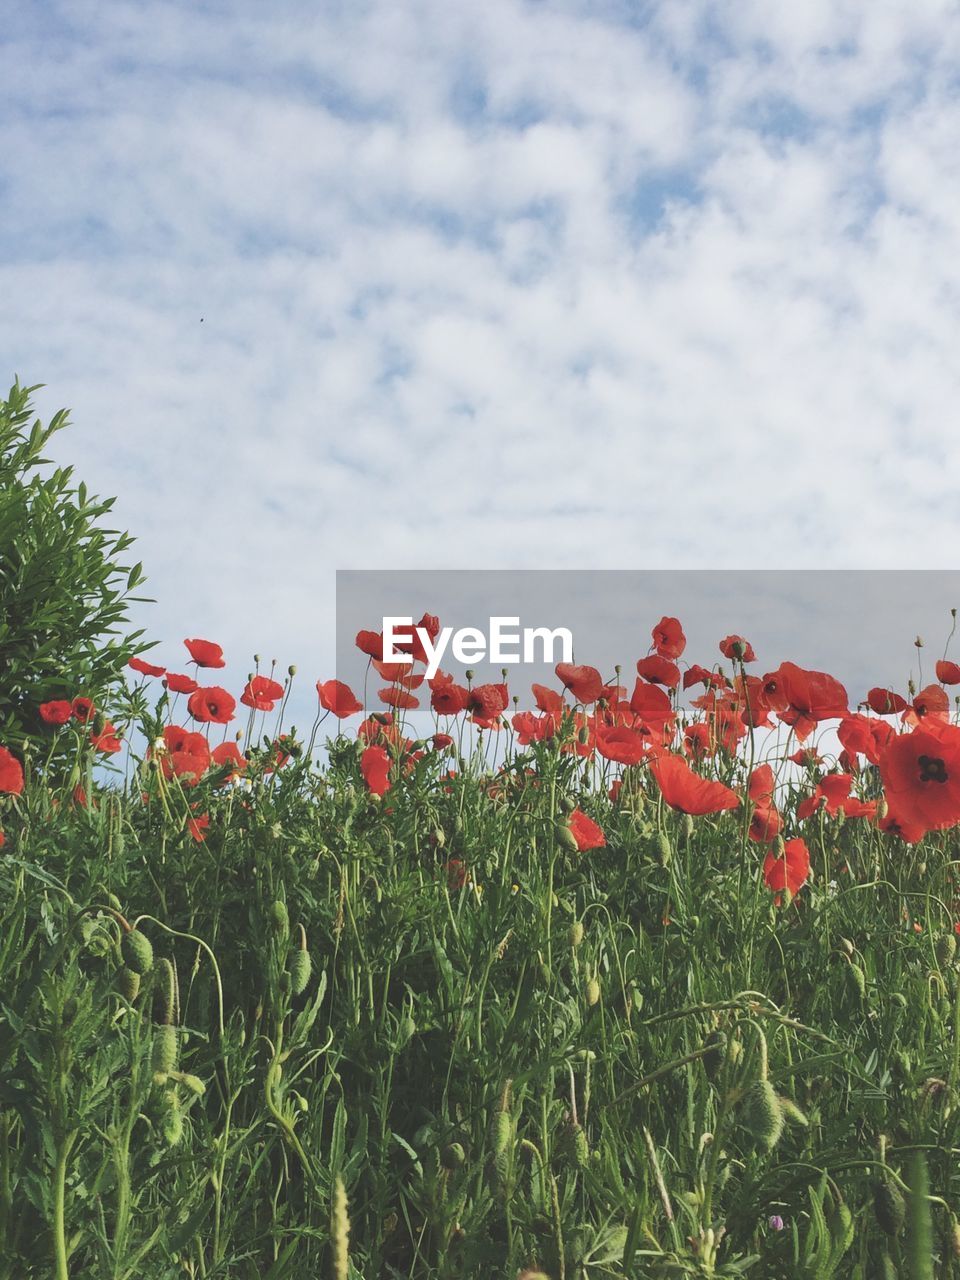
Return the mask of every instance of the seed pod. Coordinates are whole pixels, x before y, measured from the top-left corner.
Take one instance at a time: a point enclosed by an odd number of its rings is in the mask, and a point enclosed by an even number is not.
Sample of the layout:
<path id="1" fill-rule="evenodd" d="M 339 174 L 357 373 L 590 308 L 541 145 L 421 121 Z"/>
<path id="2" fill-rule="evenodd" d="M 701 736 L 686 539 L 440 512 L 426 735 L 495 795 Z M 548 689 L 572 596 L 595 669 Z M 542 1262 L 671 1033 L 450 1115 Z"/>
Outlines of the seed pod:
<path id="1" fill-rule="evenodd" d="M 331 1210 L 330 1232 L 333 1255 L 333 1266 L 334 1280 L 347 1280 L 349 1268 L 349 1239 L 350 1225 L 346 1192 L 341 1176 L 338 1174 L 335 1180 Z"/>
<path id="2" fill-rule="evenodd" d="M 202 1096 L 205 1092 L 206 1085 L 198 1076 L 188 1073 L 184 1073 L 179 1076 L 180 1082 L 191 1092 L 196 1096 Z"/>
<path id="3" fill-rule="evenodd" d="M 672 847 L 666 832 L 660 831 L 657 836 L 657 847 L 659 860 L 662 867 L 667 867 L 671 861 L 672 855 Z"/>
<path id="4" fill-rule="evenodd" d="M 466 1155 L 465 1150 L 462 1144 L 458 1142 L 454 1142 L 447 1145 L 443 1150 L 441 1154 L 441 1164 L 446 1169 L 452 1171 L 462 1167 L 466 1159 Z"/>
<path id="5" fill-rule="evenodd" d="M 131 929 L 123 934 L 121 941 L 121 954 L 127 967 L 140 975 L 145 975 L 152 969 L 154 957 L 152 945 L 146 935 L 138 929 Z"/>
<path id="6" fill-rule="evenodd" d="M 276 899 L 271 905 L 269 912 L 270 925 L 273 932 L 279 937 L 286 937 L 289 933 L 289 916 L 285 902 Z"/>
<path id="7" fill-rule="evenodd" d="M 596 978 L 592 978 L 587 981 L 585 990 L 586 1002 L 589 1007 L 595 1006 L 599 1001 L 601 992 L 599 983 Z"/>
<path id="8" fill-rule="evenodd" d="M 885 1177 L 878 1180 L 874 1186 L 874 1205 L 875 1215 L 879 1226 L 887 1235 L 894 1237 L 898 1235 L 904 1226 L 906 1209 L 904 1198 L 898 1187 L 889 1178 Z"/>
<path id="9" fill-rule="evenodd" d="M 555 829 L 558 842 L 565 848 L 572 852 L 577 852 L 579 848 L 576 837 L 570 827 L 564 823 L 556 823 Z"/>
<path id="10" fill-rule="evenodd" d="M 758 1143 L 768 1151 L 772 1151 L 781 1138 L 784 1126 L 784 1115 L 780 1100 L 768 1079 L 761 1079 L 754 1082 L 745 1095 L 741 1118 L 744 1127 Z"/>
<path id="11" fill-rule="evenodd" d="M 296 950 L 290 963 L 290 990 L 293 995 L 298 996 L 305 990 L 311 976 L 312 964 L 309 952 L 305 950 Z"/>
<path id="12" fill-rule="evenodd" d="M 568 931 L 568 940 L 571 948 L 576 948 L 582 943 L 584 936 L 584 927 L 581 921 L 575 921 L 570 927 Z"/>
<path id="13" fill-rule="evenodd" d="M 139 973 L 128 967 L 124 966 L 119 969 L 116 978 L 116 986 L 121 995 L 131 1003 L 136 1000 L 140 990 L 141 978 Z"/>
<path id="14" fill-rule="evenodd" d="M 175 1069 L 177 1060 L 178 1044 L 177 1032 L 175 1027 L 169 1024 L 165 1024 L 157 1028 L 153 1044 L 152 1057 L 153 1071 L 165 1076 Z"/>
<path id="15" fill-rule="evenodd" d="M 956 955 L 957 947 L 956 936 L 952 933 L 944 933 L 937 941 L 935 948 L 935 954 L 938 965 L 941 969 L 946 968 L 952 963 Z"/>
<path id="16" fill-rule="evenodd" d="M 164 1116 L 162 1127 L 163 1137 L 168 1146 L 176 1146 L 181 1140 L 183 1133 L 183 1119 L 181 1111 L 179 1098 L 174 1090 L 168 1090 L 163 1094 Z"/>

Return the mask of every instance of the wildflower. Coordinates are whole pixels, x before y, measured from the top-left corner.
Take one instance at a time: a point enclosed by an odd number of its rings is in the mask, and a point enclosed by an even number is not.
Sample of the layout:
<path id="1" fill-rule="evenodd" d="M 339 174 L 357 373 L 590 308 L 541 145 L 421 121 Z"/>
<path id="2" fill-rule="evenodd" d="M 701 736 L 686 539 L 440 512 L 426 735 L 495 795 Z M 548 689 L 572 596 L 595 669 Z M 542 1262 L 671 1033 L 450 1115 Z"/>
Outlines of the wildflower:
<path id="1" fill-rule="evenodd" d="M 470 691 L 467 709 L 472 712 L 473 722 L 483 728 L 491 728 L 498 723 L 500 716 L 509 703 L 509 693 L 506 685 L 502 683 L 494 684 L 479 685 Z"/>
<path id="2" fill-rule="evenodd" d="M 117 754 L 122 748 L 122 743 L 114 725 L 107 719 L 99 733 L 91 733 L 90 740 L 93 748 L 105 754 Z"/>
<path id="3" fill-rule="evenodd" d="M 593 667 L 560 662 L 555 667 L 556 674 L 566 688 L 572 692 L 576 701 L 585 704 L 595 702 L 601 695 L 604 685 L 599 671 Z"/>
<path id="4" fill-rule="evenodd" d="M 234 718 L 236 703 L 234 698 L 225 690 L 217 685 L 205 688 L 199 688 L 192 693 L 188 699 L 187 708 L 191 716 L 199 722 L 225 724 Z"/>
<path id="5" fill-rule="evenodd" d="M 151 664 L 137 657 L 133 657 L 128 661 L 128 666 L 133 670 L 141 674 L 153 677 L 162 676 L 165 674 L 165 668 Z"/>
<path id="6" fill-rule="evenodd" d="M 876 687 L 869 690 L 867 696 L 867 704 L 877 715 L 888 715 L 897 714 L 905 710 L 908 705 L 905 699 L 900 695 L 891 690 Z"/>
<path id="7" fill-rule="evenodd" d="M 86 697 L 78 696 L 73 699 L 72 706 L 74 716 L 81 722 L 86 723 L 93 717 L 95 710 L 92 700 Z"/>
<path id="8" fill-rule="evenodd" d="M 196 639 L 185 639 L 184 643 L 190 653 L 191 658 L 198 667 L 211 668 L 224 668 L 225 662 L 221 646 L 208 640 Z"/>
<path id="9" fill-rule="evenodd" d="M 719 649 L 723 656 L 731 660 L 737 660 L 743 663 L 756 661 L 756 656 L 751 644 L 740 635 L 729 635 L 719 642 Z"/>
<path id="10" fill-rule="evenodd" d="M 22 793 L 24 786 L 24 777 L 22 767 L 20 763 L 7 748 L 0 746 L 0 792 L 17 795 Z"/>
<path id="11" fill-rule="evenodd" d="M 186 675 L 170 673 L 168 672 L 165 677 L 165 683 L 167 688 L 175 693 L 191 694 L 199 688 L 198 682 Z"/>
<path id="12" fill-rule="evenodd" d="M 646 681 L 673 689 L 679 686 L 681 677 L 680 670 L 675 663 L 659 654 L 654 654 L 640 660 L 636 664 L 638 674 Z"/>
<path id="13" fill-rule="evenodd" d="M 55 700 L 40 704 L 39 713 L 46 724 L 61 726 L 71 719 L 74 713 L 72 703 L 67 700 Z"/>
<path id="14" fill-rule="evenodd" d="M 683 632 L 681 624 L 677 618 L 664 616 L 652 631 L 652 637 L 656 653 L 663 658 L 676 659 L 682 654 L 686 646 L 686 638 Z"/>
<path id="15" fill-rule="evenodd" d="M 318 681 L 316 686 L 321 706 L 326 710 L 333 713 L 338 719 L 343 719 L 362 711 L 362 706 L 356 698 L 349 686 L 338 680 L 332 679 L 322 683 Z"/>
<path id="16" fill-rule="evenodd" d="M 768 1218 L 768 1224 L 771 1230 L 778 1231 L 778 1232 L 784 1230 L 784 1220 L 780 1215 L 774 1214 Z"/>
<path id="17" fill-rule="evenodd" d="M 229 764 L 233 766 L 230 777 L 235 777 L 247 768 L 248 761 L 240 752 L 236 743 L 232 741 L 226 741 L 215 747 L 212 753 L 212 761 L 220 767 Z"/>
<path id="18" fill-rule="evenodd" d="M 898 736 L 891 741 L 880 758 L 879 768 L 890 812 L 896 819 L 921 826 L 927 830 L 942 829 L 960 820 L 960 728 L 934 720 L 910 733 Z"/>
<path id="19" fill-rule="evenodd" d="M 943 684 L 955 685 L 960 683 L 960 665 L 951 661 L 943 659 L 936 662 L 936 675 L 938 680 Z"/>
<path id="20" fill-rule="evenodd" d="M 363 752 L 361 756 L 361 771 L 370 792 L 375 795 L 380 796 L 384 795 L 391 785 L 389 778 L 390 758 L 387 752 L 381 745 L 370 745 Z"/>
<path id="21" fill-rule="evenodd" d="M 597 729 L 596 744 L 598 753 L 606 759 L 624 764 L 637 764 L 648 752 L 641 734 L 625 726 L 602 726 Z"/>
<path id="22" fill-rule="evenodd" d="M 606 842 L 602 829 L 579 808 L 575 808 L 569 816 L 567 824 L 576 841 L 577 847 L 580 852 L 590 849 L 605 846 Z"/>
<path id="23" fill-rule="evenodd" d="M 204 834 L 210 823 L 209 815 L 206 813 L 197 817 L 193 817 L 188 820 L 187 829 L 194 840 L 198 842 L 204 842 L 206 838 Z"/>
<path id="24" fill-rule="evenodd" d="M 766 854 L 763 870 L 765 882 L 770 890 L 778 894 L 785 890 L 793 897 L 797 894 L 809 875 L 810 865 L 809 851 L 804 840 L 800 838 L 794 838 L 784 844 L 781 852 Z"/>
<path id="25" fill-rule="evenodd" d="M 683 812 L 699 816 L 738 807 L 740 800 L 736 792 L 720 782 L 708 780 L 695 773 L 681 756 L 664 754 L 654 760 L 650 768 L 667 804 Z"/>
<path id="26" fill-rule="evenodd" d="M 248 682 L 240 699 L 241 703 L 253 709 L 268 712 L 274 710 L 276 701 L 282 697 L 284 691 L 283 686 L 274 680 L 263 676 L 253 676 Z"/>

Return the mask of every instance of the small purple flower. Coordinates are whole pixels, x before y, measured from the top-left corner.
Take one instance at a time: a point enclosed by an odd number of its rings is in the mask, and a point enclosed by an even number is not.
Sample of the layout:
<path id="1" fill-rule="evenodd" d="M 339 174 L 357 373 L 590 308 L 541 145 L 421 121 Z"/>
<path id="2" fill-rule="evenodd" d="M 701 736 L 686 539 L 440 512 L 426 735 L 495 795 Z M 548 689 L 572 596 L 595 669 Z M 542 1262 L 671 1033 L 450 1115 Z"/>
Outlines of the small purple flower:
<path id="1" fill-rule="evenodd" d="M 780 1215 L 774 1214 L 769 1217 L 768 1224 L 771 1230 L 778 1231 L 782 1231 L 784 1228 L 784 1221 Z"/>

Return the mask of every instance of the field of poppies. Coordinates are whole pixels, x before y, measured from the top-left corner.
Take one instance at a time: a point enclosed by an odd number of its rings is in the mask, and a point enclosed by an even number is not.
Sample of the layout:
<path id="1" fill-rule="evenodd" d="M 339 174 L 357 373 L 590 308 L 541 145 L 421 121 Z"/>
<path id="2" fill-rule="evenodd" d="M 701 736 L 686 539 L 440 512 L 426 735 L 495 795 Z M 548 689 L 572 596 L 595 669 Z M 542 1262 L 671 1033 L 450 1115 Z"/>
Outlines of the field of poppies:
<path id="1" fill-rule="evenodd" d="M 411 662 L 385 662 L 378 631 L 356 636 L 369 664 L 366 696 L 335 680 L 317 682 L 317 720 L 305 741 L 282 729 L 294 674 L 254 673 L 236 696 L 215 681 L 226 659 L 217 643 L 189 638 L 175 671 L 133 655 L 125 679 L 102 693 L 50 685 L 19 721 L 34 726 L 0 749 L 0 1277 L 27 1277 L 493 1277 L 575 1280 L 604 1276 L 943 1277 L 960 1275 L 958 860 L 960 736 L 953 693 L 960 667 L 944 656 L 928 686 L 849 691 L 830 675 L 759 655 L 738 635 L 691 663 L 680 620 L 663 617 L 630 677 L 561 663 L 551 684 L 514 689 L 417 673 L 438 620 L 426 614 L 401 643 Z"/>

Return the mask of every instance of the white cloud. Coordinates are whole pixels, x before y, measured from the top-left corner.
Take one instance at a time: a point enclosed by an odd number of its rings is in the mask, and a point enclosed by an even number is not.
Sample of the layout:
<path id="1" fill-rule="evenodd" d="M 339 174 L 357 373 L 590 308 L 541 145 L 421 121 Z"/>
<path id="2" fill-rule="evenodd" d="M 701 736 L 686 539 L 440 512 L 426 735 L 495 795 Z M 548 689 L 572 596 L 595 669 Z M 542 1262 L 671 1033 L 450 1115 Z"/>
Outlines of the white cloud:
<path id="1" fill-rule="evenodd" d="M 152 632 L 175 645 L 182 634 L 210 634 L 238 654 L 258 648 L 327 674 L 334 567 L 395 567 L 951 567 L 960 531 L 954 413 L 960 387 L 952 340 L 958 323 L 957 5 L 939 0 L 861 4 L 662 3 L 638 26 L 626 6 L 521 2 L 198 7 L 157 1 L 25 9 L 2 55 L 0 341 L 11 373 L 49 384 L 38 400 L 45 415 L 67 403 L 77 424 L 57 445 L 96 491 L 119 494 L 117 517 L 135 533 L 158 604 L 147 616 Z"/>

